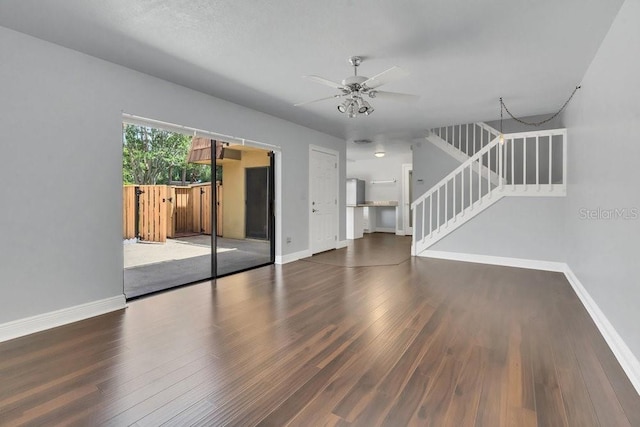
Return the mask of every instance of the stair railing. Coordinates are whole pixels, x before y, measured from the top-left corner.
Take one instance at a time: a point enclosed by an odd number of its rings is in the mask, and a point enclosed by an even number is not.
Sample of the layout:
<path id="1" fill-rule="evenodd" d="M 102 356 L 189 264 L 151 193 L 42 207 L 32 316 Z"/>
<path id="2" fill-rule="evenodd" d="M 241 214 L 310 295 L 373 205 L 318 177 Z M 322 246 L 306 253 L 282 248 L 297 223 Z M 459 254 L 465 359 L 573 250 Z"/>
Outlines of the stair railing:
<path id="1" fill-rule="evenodd" d="M 473 155 L 487 145 L 494 139 L 499 136 L 499 131 L 488 125 L 482 122 L 473 123 L 448 126 L 431 129 L 431 133 L 442 139 L 452 147 L 458 150 L 469 157 Z"/>
<path id="2" fill-rule="evenodd" d="M 551 130 L 506 134 L 501 144 L 499 134 L 473 154 L 464 162 L 414 201 L 411 206 L 413 214 L 413 253 L 417 254 L 504 196 L 566 196 L 566 169 L 567 149 L 565 129 Z"/>

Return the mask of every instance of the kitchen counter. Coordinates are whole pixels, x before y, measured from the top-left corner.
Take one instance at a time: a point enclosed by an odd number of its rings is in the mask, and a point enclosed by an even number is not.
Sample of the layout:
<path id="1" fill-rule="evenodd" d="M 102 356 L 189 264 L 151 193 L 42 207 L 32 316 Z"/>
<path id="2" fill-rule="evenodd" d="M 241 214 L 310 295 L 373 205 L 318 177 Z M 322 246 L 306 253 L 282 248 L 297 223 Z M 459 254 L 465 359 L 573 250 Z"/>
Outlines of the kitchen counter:
<path id="1" fill-rule="evenodd" d="M 395 233 L 397 226 L 397 215 L 398 201 L 365 201 L 364 203 L 353 205 L 347 205 L 347 239 L 355 239 L 362 238 L 364 232 L 370 233 L 378 231 L 383 232 L 390 232 Z M 377 218 L 379 209 L 388 212 L 387 208 L 394 208 L 390 214 L 391 218 L 390 220 L 394 224 L 381 224 L 378 227 Z M 385 217 L 389 220 L 389 214 Z"/>

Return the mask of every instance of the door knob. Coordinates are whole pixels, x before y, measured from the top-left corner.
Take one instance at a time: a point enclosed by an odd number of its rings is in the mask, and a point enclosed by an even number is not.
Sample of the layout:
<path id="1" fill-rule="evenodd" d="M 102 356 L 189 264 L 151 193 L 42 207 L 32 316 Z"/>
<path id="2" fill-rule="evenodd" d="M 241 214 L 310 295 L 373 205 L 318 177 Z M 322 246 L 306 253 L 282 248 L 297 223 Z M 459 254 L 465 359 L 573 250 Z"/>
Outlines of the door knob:
<path id="1" fill-rule="evenodd" d="M 314 214 L 317 210 L 316 209 L 312 209 L 312 211 Z"/>

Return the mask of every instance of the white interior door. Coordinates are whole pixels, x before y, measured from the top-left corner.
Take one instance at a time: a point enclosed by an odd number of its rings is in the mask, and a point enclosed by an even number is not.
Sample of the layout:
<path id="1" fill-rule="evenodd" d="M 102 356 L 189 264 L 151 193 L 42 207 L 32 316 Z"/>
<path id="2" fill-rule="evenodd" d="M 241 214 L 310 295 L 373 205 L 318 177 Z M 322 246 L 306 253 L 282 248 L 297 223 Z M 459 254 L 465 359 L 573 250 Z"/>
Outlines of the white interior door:
<path id="1" fill-rule="evenodd" d="M 405 235 L 412 235 L 413 223 L 412 225 L 413 215 L 411 207 L 411 203 L 413 198 L 412 177 L 412 164 L 402 164 L 403 176 L 403 226 Z"/>
<path id="2" fill-rule="evenodd" d="M 312 254 L 337 248 L 338 218 L 338 205 L 337 201 L 338 195 L 338 170 L 337 166 L 338 160 L 337 154 L 311 147 L 310 152 L 310 230 L 311 250 Z"/>

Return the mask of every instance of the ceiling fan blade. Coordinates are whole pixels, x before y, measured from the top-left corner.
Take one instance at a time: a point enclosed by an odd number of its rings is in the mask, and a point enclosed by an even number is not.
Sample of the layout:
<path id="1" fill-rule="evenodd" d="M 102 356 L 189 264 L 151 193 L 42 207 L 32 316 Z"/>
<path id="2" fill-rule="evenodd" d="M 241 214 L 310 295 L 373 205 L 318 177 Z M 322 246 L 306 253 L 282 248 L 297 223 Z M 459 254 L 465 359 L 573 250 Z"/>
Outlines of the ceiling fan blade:
<path id="1" fill-rule="evenodd" d="M 341 95 L 334 95 L 332 96 L 326 97 L 305 102 L 294 104 L 294 106 L 301 106 L 309 104 L 327 100 L 337 98 Z"/>
<path id="2" fill-rule="evenodd" d="M 417 95 L 401 93 L 393 92 L 381 91 L 372 91 L 375 95 L 373 98 L 387 99 L 399 102 L 409 103 L 413 103 L 417 102 L 420 97 Z"/>
<path id="3" fill-rule="evenodd" d="M 366 80 L 363 84 L 369 88 L 375 88 L 390 82 L 404 77 L 410 74 L 409 72 L 399 67 L 395 66 Z"/>
<path id="4" fill-rule="evenodd" d="M 328 86 L 337 89 L 345 89 L 345 86 L 340 83 L 335 82 L 316 75 L 308 75 L 302 77 L 310 81 Z"/>

